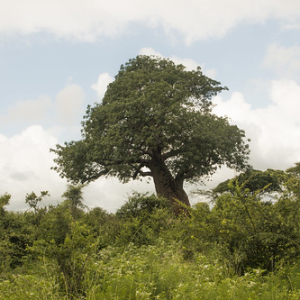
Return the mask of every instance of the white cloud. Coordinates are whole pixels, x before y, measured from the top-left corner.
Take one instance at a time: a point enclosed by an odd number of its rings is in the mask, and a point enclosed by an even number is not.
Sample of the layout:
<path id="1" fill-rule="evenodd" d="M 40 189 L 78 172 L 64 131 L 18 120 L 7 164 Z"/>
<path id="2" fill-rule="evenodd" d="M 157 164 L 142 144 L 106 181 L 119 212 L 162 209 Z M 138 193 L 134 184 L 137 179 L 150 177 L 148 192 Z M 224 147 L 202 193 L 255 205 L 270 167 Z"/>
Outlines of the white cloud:
<path id="1" fill-rule="evenodd" d="M 8 106 L 7 110 L 5 114 L 0 115 L 0 126 L 2 130 L 15 133 L 20 131 L 26 126 L 38 124 L 49 127 L 51 125 L 51 131 L 57 136 L 62 134 L 66 131 L 74 137 L 80 135 L 80 121 L 84 113 L 84 90 L 78 85 L 74 84 L 70 84 L 57 93 L 55 101 L 48 96 L 40 96 L 35 100 L 20 100 L 15 103 Z"/>
<path id="2" fill-rule="evenodd" d="M 282 78 L 296 78 L 294 77 L 300 78 L 300 47 L 296 46 L 292 47 L 287 47 L 281 46 L 277 44 L 271 44 L 268 49 L 265 57 L 263 63 L 264 66 L 274 72 Z"/>
<path id="3" fill-rule="evenodd" d="M 97 83 L 92 85 L 91 88 L 97 92 L 98 97 L 99 97 L 101 101 L 107 89 L 107 86 L 113 81 L 113 77 L 112 77 L 107 73 L 101 73 L 98 78 Z"/>
<path id="4" fill-rule="evenodd" d="M 155 56 L 163 58 L 164 56 L 159 52 L 150 47 L 146 47 L 141 49 L 140 48 L 139 55 L 144 55 Z"/>
<path id="5" fill-rule="evenodd" d="M 25 1 L 19 0 L 2 1 L 0 15 L 0 33 L 5 34 L 30 34 L 43 31 L 51 33 L 59 37 L 93 42 L 100 37 L 106 36 L 113 37 L 122 33 L 132 24 L 141 23 L 153 28 L 162 27 L 167 34 L 171 35 L 175 32 L 182 34 L 188 44 L 200 39 L 224 36 L 227 32 L 241 22 L 256 23 L 265 21 L 271 18 L 283 19 L 287 24 L 294 24 L 300 16 L 300 3 L 296 0 L 255 0 L 251 1 L 227 0 L 189 0 L 176 2 L 169 0 L 162 1 L 156 0 L 145 2 L 134 0 L 123 1 L 119 0 L 106 1 L 102 0 L 98 1 L 88 0 L 84 1 L 78 0 L 69 1 L 65 0 L 29 0 Z"/>
<path id="6" fill-rule="evenodd" d="M 299 98 L 300 90 L 300 86 L 293 81 L 289 80 L 283 80 L 279 81 L 273 81 L 271 85 L 270 96 L 272 102 L 268 107 L 257 109 L 253 109 L 245 100 L 242 94 L 238 93 L 233 93 L 231 99 L 225 102 L 220 96 L 216 97 L 215 101 L 217 105 L 214 110 L 217 115 L 227 115 L 232 121 L 232 123 L 237 124 L 240 128 L 245 130 L 247 137 L 252 139 L 250 144 L 251 154 L 251 162 L 255 168 L 261 169 L 270 168 L 286 169 L 291 166 L 296 162 L 300 161 L 300 125 L 298 113 L 300 110 L 300 103 Z"/>
<path id="7" fill-rule="evenodd" d="M 52 106 L 51 99 L 47 96 L 41 96 L 36 100 L 30 100 L 18 101 L 17 103 L 10 106 L 6 115 L 0 116 L 0 121 L 7 123 L 18 121 L 24 121 L 37 122 L 45 118 L 49 109 L 51 109 L 51 104 Z"/>
<path id="8" fill-rule="evenodd" d="M 0 134 L 0 195 L 7 193 L 11 194 L 12 198 L 10 204 L 10 209 L 21 209 L 26 208 L 25 197 L 26 193 L 33 191 L 37 193 L 43 190 L 48 190 L 52 196 L 51 198 L 55 201 L 59 200 L 60 196 L 65 188 L 65 183 L 55 172 L 50 169 L 53 164 L 53 154 L 49 152 L 49 149 L 54 147 L 57 142 L 56 138 L 41 127 L 35 125 L 27 128 L 20 133 L 9 138 Z"/>
<path id="9" fill-rule="evenodd" d="M 90 184 L 84 189 L 84 195 L 85 203 L 88 207 L 92 207 L 99 206 L 105 209 L 110 212 L 114 212 L 120 207 L 121 207 L 128 198 L 134 191 L 142 193 L 147 192 L 151 193 L 155 193 L 154 185 L 152 181 L 148 184 L 146 182 L 136 181 L 131 181 L 123 185 L 117 178 L 101 178 L 96 181 Z"/>
<path id="10" fill-rule="evenodd" d="M 62 90 L 58 94 L 55 101 L 56 107 L 56 111 L 60 122 L 70 126 L 74 124 L 79 114 L 81 114 L 83 110 L 82 108 L 84 100 L 84 91 L 79 85 L 73 84 L 67 86 Z"/>
<path id="11" fill-rule="evenodd" d="M 185 66 L 187 70 L 196 70 L 199 65 L 197 62 L 192 59 L 184 58 L 180 58 L 176 56 L 170 56 L 169 59 L 173 61 L 176 64 L 181 64 Z M 142 48 L 139 52 L 140 55 L 151 55 L 163 58 L 165 58 L 160 52 L 156 51 L 152 48 Z"/>
<path id="12" fill-rule="evenodd" d="M 185 58 L 181 58 L 173 55 L 173 56 L 168 57 L 176 64 L 181 64 L 185 66 L 187 70 L 191 71 L 192 70 L 196 70 L 198 66 L 200 66 L 202 70 L 203 73 L 207 76 L 211 78 L 215 78 L 217 73 L 217 71 L 213 69 L 205 69 L 205 65 L 201 65 L 192 59 Z M 160 52 L 156 51 L 152 48 L 143 48 L 139 51 L 139 55 L 151 55 L 159 57 L 164 58 L 164 57 Z"/>

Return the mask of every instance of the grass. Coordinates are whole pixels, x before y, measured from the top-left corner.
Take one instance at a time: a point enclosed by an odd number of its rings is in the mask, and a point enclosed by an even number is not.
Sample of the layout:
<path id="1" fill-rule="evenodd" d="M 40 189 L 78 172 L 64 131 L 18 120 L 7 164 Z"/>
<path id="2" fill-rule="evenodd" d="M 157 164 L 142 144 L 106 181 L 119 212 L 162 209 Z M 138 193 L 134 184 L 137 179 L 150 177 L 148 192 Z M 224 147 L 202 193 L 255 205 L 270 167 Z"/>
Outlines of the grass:
<path id="1" fill-rule="evenodd" d="M 189 261 L 183 260 L 182 250 L 175 244 L 166 244 L 162 242 L 155 246 L 146 246 L 138 247 L 130 244 L 125 248 L 109 247 L 100 251 L 91 261 L 84 278 L 85 293 L 80 296 L 66 296 L 59 289 L 51 272 L 30 275 L 26 274 L 11 275 L 0 281 L 0 299 L 22 300 L 35 299 L 83 299 L 94 300 L 98 299 L 109 300 L 113 299 L 126 300 L 157 299 L 218 300 L 251 300 L 283 300 L 287 299 L 292 300 L 300 299 L 299 278 L 300 280 L 299 266 L 295 266 L 287 271 L 276 274 L 263 275 L 263 270 L 253 270 L 242 276 L 229 276 L 226 267 L 208 257 L 200 255 Z"/>

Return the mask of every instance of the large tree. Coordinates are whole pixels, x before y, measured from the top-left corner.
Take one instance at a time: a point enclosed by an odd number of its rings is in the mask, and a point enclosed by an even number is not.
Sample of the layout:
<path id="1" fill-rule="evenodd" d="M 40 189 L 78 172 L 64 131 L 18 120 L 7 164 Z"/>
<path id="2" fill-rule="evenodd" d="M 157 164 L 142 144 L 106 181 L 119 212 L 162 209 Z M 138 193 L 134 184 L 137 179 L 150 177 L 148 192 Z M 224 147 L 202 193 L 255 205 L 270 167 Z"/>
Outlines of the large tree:
<path id="1" fill-rule="evenodd" d="M 66 177 L 74 183 L 80 183 L 90 182 L 102 176 L 115 176 L 124 182 L 142 177 L 149 176 L 153 178 L 157 194 L 170 200 L 176 212 L 179 213 L 180 203 L 190 206 L 188 197 L 184 189 L 184 182 L 196 182 L 203 176 L 212 174 L 220 166 L 226 164 L 229 168 L 243 169 L 247 163 L 248 155 L 248 146 L 245 141 L 245 133 L 236 126 L 230 125 L 227 118 L 215 116 L 212 112 L 212 106 L 211 97 L 228 88 L 220 86 L 219 82 L 211 79 L 202 74 L 200 67 L 193 71 L 187 71 L 183 65 L 176 65 L 170 60 L 151 56 L 138 56 L 121 67 L 113 82 L 108 87 L 102 102 L 88 107 L 82 129 L 82 140 L 67 142 L 64 146 L 58 145 L 54 151 L 57 155 L 55 168 L 62 177 Z"/>

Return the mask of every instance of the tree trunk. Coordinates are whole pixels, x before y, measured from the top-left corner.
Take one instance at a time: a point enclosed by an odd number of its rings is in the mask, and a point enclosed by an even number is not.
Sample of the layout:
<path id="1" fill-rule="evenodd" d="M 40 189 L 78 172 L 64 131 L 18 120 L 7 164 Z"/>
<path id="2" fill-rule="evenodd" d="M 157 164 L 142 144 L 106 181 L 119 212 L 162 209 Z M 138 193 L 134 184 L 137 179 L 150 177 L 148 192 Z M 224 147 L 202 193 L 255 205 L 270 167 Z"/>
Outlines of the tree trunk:
<path id="1" fill-rule="evenodd" d="M 151 167 L 154 182 L 157 195 L 165 198 L 169 199 L 175 213 L 177 215 L 185 213 L 188 214 L 186 207 L 190 207 L 190 203 L 187 195 L 183 188 L 183 180 L 179 181 L 174 179 L 172 175 L 164 163 L 160 164 L 157 164 Z"/>

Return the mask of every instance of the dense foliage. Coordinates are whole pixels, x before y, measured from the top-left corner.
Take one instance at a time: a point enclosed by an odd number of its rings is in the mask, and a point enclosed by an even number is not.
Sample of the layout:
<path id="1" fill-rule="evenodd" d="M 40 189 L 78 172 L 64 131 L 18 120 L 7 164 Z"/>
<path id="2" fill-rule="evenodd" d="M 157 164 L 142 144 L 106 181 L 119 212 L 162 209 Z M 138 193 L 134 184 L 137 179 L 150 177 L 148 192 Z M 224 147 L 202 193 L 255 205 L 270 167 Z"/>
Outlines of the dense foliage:
<path id="1" fill-rule="evenodd" d="M 246 166 L 248 157 L 248 146 L 244 139 L 245 133 L 236 126 L 230 125 L 227 118 L 215 116 L 212 112 L 212 106 L 211 98 L 226 88 L 221 86 L 219 82 L 211 79 L 202 74 L 200 67 L 194 71 L 187 71 L 183 65 L 175 65 L 171 60 L 145 56 L 139 56 L 122 66 L 114 81 L 109 85 L 102 102 L 97 104 L 93 107 L 88 107 L 82 131 L 83 140 L 68 142 L 64 146 L 58 145 L 54 151 L 57 155 L 55 168 L 60 175 L 76 183 L 90 182 L 102 176 L 115 176 L 125 182 L 131 179 L 148 176 L 152 177 L 156 188 L 157 195 L 169 199 L 175 211 L 179 210 L 178 202 L 190 206 L 189 200 L 184 190 L 184 182 L 198 181 L 202 176 L 213 174 L 217 167 L 225 164 L 230 168 L 242 169 Z"/>
<path id="2" fill-rule="evenodd" d="M 263 171 L 251 170 L 219 186 L 212 195 L 212 203 L 199 203 L 189 209 L 189 217 L 175 215 L 167 200 L 153 195 L 133 194 L 123 206 L 114 214 L 110 214 L 98 207 L 89 210 L 84 205 L 82 190 L 83 186 L 69 186 L 63 196 L 64 200 L 56 206 L 42 207 L 43 197 L 50 195 L 45 191 L 39 196 L 32 192 L 26 195 L 25 200 L 30 208 L 24 212 L 10 212 L 5 209 L 11 197 L 7 194 L 0 197 L 0 299 L 160 299 L 281 299 L 300 299 L 300 179 L 298 170 L 292 168 L 286 172 L 271 170 Z M 261 178 L 264 186 L 258 183 L 257 178 Z M 274 184 L 275 189 L 269 188 Z"/>

